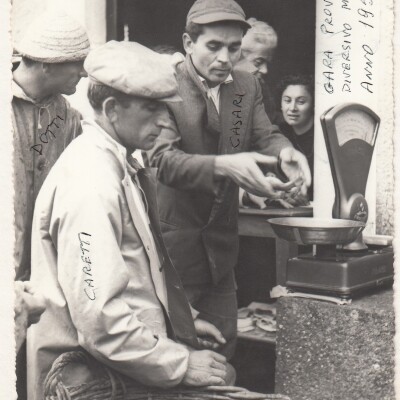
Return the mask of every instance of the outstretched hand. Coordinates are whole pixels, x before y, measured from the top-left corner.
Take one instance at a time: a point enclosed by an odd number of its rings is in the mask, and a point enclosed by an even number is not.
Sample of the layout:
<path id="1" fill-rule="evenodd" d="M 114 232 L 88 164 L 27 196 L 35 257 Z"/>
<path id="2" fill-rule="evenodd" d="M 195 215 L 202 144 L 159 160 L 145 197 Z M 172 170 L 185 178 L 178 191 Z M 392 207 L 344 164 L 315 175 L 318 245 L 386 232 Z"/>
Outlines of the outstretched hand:
<path id="1" fill-rule="evenodd" d="M 287 147 L 282 149 L 279 156 L 280 164 L 282 171 L 290 181 L 295 183 L 295 185 L 300 187 L 300 193 L 303 198 L 307 198 L 307 190 L 311 183 L 311 174 L 309 166 L 306 157 L 299 151 L 291 147 Z"/>
<path id="2" fill-rule="evenodd" d="M 284 183 L 277 178 L 264 176 L 259 164 L 275 169 L 278 161 L 276 157 L 264 155 L 259 153 L 252 152 L 250 153 L 241 153 L 230 155 L 221 155 L 216 157 L 215 166 L 215 172 L 216 176 L 222 176 L 231 178 L 236 183 L 245 190 L 250 193 L 259 196 L 274 199 L 278 199 L 283 198 L 285 193 L 296 186 L 294 180 Z M 285 161 L 288 156 L 285 156 Z"/>

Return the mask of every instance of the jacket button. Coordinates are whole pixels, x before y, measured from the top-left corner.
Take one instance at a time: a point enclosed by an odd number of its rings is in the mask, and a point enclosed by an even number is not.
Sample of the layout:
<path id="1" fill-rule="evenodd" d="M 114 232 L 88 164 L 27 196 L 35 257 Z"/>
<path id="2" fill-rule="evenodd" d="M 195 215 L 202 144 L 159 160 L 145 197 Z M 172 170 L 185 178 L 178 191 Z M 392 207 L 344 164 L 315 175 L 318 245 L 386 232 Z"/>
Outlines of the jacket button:
<path id="1" fill-rule="evenodd" d="M 45 166 L 45 161 L 46 160 L 42 159 L 38 162 L 37 168 L 39 171 L 43 171 L 43 170 Z"/>

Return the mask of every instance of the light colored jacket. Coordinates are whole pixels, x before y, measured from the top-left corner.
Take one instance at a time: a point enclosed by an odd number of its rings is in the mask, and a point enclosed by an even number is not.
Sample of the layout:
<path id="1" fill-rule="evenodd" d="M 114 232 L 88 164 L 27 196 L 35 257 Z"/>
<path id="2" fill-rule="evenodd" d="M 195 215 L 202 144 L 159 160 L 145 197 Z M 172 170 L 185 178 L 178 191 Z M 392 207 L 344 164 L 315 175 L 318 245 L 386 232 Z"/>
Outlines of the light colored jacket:
<path id="1" fill-rule="evenodd" d="M 180 383 L 187 369 L 189 352 L 186 347 L 167 337 L 169 322 L 165 317 L 166 313 L 171 314 L 172 299 L 167 298 L 164 270 L 160 271 L 160 257 L 161 265 L 165 264 L 166 255 L 157 257 L 157 252 L 146 237 L 146 231 L 137 226 L 137 208 L 132 195 L 132 182 L 126 168 L 126 151 L 93 122 L 84 121 L 82 125 L 84 133 L 69 146 L 52 169 L 39 194 L 34 214 L 32 248 L 32 280 L 48 298 L 47 309 L 39 322 L 28 331 L 28 392 L 31 399 L 42 399 L 43 381 L 54 359 L 63 352 L 83 348 L 103 363 L 132 378 L 149 385 L 167 387 Z M 178 300 L 183 308 L 182 323 L 187 325 L 181 332 L 193 336 L 194 329 L 187 301 Z M 184 293 L 179 282 L 173 282 L 174 289 Z M 149 204 L 153 204 L 152 195 L 148 197 Z M 189 313 L 190 321 L 184 319 Z"/>

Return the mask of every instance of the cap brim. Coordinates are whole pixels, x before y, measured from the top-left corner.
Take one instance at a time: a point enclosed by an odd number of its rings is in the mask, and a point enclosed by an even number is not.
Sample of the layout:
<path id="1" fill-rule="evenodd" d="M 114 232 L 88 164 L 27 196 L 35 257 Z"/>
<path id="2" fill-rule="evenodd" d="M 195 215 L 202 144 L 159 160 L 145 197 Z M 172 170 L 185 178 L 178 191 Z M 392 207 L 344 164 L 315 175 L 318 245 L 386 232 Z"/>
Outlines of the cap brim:
<path id="1" fill-rule="evenodd" d="M 183 101 L 180 95 L 179 94 L 175 94 L 167 97 L 159 98 L 155 99 L 155 100 L 163 102 L 181 102 Z"/>
<path id="2" fill-rule="evenodd" d="M 251 28 L 251 25 L 244 19 L 241 16 L 229 13 L 223 12 L 218 12 L 220 13 L 215 13 L 208 15 L 204 15 L 189 19 L 191 20 L 189 21 L 199 24 L 207 24 L 215 22 L 226 21 L 237 21 L 247 28 Z"/>

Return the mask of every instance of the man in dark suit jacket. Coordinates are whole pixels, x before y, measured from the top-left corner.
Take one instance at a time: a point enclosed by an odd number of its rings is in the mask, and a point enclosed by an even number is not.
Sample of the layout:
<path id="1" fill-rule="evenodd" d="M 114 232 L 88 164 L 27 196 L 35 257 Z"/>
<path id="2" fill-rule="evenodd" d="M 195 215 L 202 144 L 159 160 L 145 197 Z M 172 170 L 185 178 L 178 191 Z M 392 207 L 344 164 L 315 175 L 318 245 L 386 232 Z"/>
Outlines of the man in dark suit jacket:
<path id="1" fill-rule="evenodd" d="M 187 295 L 193 307 L 200 312 L 200 316 L 214 324 L 223 334 L 228 342 L 220 351 L 229 357 L 233 354 L 236 335 L 237 305 L 233 270 L 237 260 L 238 248 L 238 185 L 254 194 L 264 194 L 271 198 L 279 198 L 297 184 L 299 189 L 304 192 L 310 184 L 310 172 L 305 157 L 293 148 L 290 143 L 269 120 L 264 110 L 261 89 L 257 79 L 249 73 L 231 70 L 240 57 L 241 40 L 248 26 L 242 8 L 232 0 L 197 0 L 188 13 L 186 31 L 183 36 L 183 43 L 187 55 L 185 61 L 177 65 L 177 79 L 183 104 L 168 104 L 172 126 L 163 130 L 149 156 L 152 165 L 158 167 L 160 215 L 164 239 L 171 258 L 180 275 Z M 274 170 L 281 169 L 291 181 L 284 183 L 276 178 L 265 177 L 258 164 Z"/>

